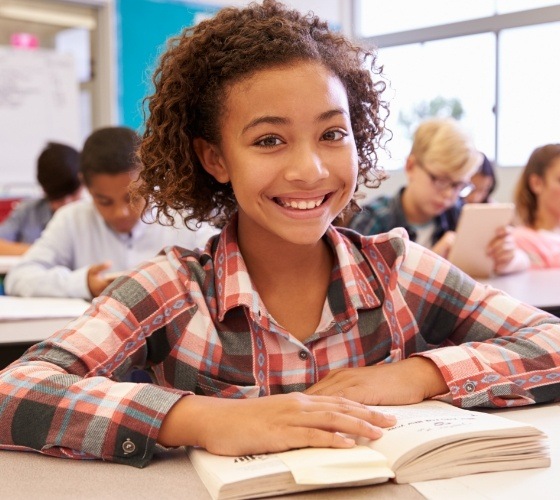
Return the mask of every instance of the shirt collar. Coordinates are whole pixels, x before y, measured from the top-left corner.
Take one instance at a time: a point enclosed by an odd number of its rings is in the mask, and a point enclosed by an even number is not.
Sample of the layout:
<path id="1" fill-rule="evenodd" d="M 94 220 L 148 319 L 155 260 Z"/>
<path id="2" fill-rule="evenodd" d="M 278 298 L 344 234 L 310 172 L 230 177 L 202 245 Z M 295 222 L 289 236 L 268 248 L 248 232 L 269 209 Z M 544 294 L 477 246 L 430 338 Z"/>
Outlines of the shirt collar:
<path id="1" fill-rule="evenodd" d="M 378 307 L 381 303 L 378 295 L 381 288 L 369 266 L 359 251 L 358 247 L 352 239 L 342 234 L 334 227 L 330 225 L 324 237 L 334 251 L 336 258 L 328 294 L 328 301 L 337 322 L 357 319 L 357 310 Z M 261 300 L 253 285 L 237 242 L 237 217 L 234 217 L 221 232 L 214 255 L 215 276 L 218 320 L 223 321 L 225 315 L 230 309 L 241 306 L 247 307 L 256 317 L 260 316 Z"/>

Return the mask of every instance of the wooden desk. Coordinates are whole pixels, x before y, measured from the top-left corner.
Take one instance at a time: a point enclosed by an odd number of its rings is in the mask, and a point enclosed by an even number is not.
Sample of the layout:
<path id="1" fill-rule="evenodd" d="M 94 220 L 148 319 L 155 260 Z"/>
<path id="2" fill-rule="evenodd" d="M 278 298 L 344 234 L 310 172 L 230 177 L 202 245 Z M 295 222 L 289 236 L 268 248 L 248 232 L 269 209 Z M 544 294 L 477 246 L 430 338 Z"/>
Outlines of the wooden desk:
<path id="1" fill-rule="evenodd" d="M 510 295 L 524 302 L 550 312 L 560 317 L 560 269 L 541 269 L 522 272 L 509 275 L 495 277 L 484 280 L 479 281 L 504 291 Z"/>
<path id="2" fill-rule="evenodd" d="M 152 463 L 143 469 L 98 461 L 78 461 L 48 457 L 33 453 L 0 451 L 0 469 L 2 473 L 0 484 L 0 498 L 15 499 L 39 498 L 44 499 L 102 499 L 135 500 L 161 498 L 182 498 L 197 500 L 210 500 L 210 496 L 189 461 L 183 448 L 157 454 Z M 550 468 L 478 474 L 449 479 L 402 485 L 388 483 L 356 488 L 321 490 L 279 497 L 285 500 L 297 500 L 396 499 L 414 500 L 424 498 L 436 500 L 484 498 L 488 500 L 504 499 L 513 500 L 531 498 L 532 494 L 545 499 L 558 497 L 558 478 L 560 474 L 560 431 L 557 424 L 560 414 L 560 406 L 555 404 L 497 411 L 504 416 L 533 424 L 547 433 L 550 439 L 552 464 Z"/>

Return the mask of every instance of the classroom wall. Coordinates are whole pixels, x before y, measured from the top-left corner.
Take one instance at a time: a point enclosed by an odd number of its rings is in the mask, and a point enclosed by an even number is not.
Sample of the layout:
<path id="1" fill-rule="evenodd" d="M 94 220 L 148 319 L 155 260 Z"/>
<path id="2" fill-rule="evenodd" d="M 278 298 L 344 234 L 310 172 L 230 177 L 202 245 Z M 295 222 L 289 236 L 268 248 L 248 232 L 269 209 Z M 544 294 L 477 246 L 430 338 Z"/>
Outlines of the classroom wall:
<path id="1" fill-rule="evenodd" d="M 165 49 L 167 40 L 203 19 L 212 16 L 222 7 L 230 5 L 241 6 L 247 4 L 247 0 L 208 0 L 204 1 L 150 0 L 116 0 L 116 28 L 120 91 L 119 92 L 119 114 L 121 123 L 125 125 L 141 131 L 144 122 L 145 108 L 142 100 L 153 92 L 152 77 L 160 56 Z M 349 2 L 344 3 L 340 0 L 288 0 L 285 2 L 304 12 L 312 11 L 328 21 L 333 28 L 339 30 L 350 27 L 349 19 L 343 6 L 347 6 Z"/>

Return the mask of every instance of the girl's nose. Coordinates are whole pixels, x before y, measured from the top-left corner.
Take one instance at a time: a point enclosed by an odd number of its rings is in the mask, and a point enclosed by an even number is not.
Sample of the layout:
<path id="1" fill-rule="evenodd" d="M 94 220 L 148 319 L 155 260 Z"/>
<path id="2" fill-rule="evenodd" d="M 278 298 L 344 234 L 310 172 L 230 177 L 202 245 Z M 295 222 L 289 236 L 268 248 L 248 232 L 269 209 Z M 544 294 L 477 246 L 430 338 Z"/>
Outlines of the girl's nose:
<path id="1" fill-rule="evenodd" d="M 118 218 L 125 218 L 129 216 L 131 212 L 131 208 L 130 204 L 126 203 L 128 204 L 122 204 L 117 207 L 116 208 L 114 212 L 115 217 Z"/>
<path id="2" fill-rule="evenodd" d="M 287 169 L 285 176 L 288 181 L 302 181 L 311 184 L 328 177 L 329 173 L 324 162 L 318 152 L 312 148 L 304 147 L 297 149 Z"/>

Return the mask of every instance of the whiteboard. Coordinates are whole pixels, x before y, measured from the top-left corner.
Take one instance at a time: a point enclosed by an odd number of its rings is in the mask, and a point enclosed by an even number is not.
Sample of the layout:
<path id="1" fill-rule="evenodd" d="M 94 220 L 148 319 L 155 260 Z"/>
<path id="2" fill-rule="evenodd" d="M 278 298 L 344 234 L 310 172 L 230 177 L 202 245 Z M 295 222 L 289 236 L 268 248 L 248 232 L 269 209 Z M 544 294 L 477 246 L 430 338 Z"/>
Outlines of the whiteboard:
<path id="1" fill-rule="evenodd" d="M 61 142 L 81 149 L 79 105 L 79 83 L 77 79 L 73 56 L 46 49 L 25 50 L 8 47 L 0 47 L 0 186 L 5 190 L 15 184 L 36 185 L 36 161 L 44 146 L 50 141 Z"/>

